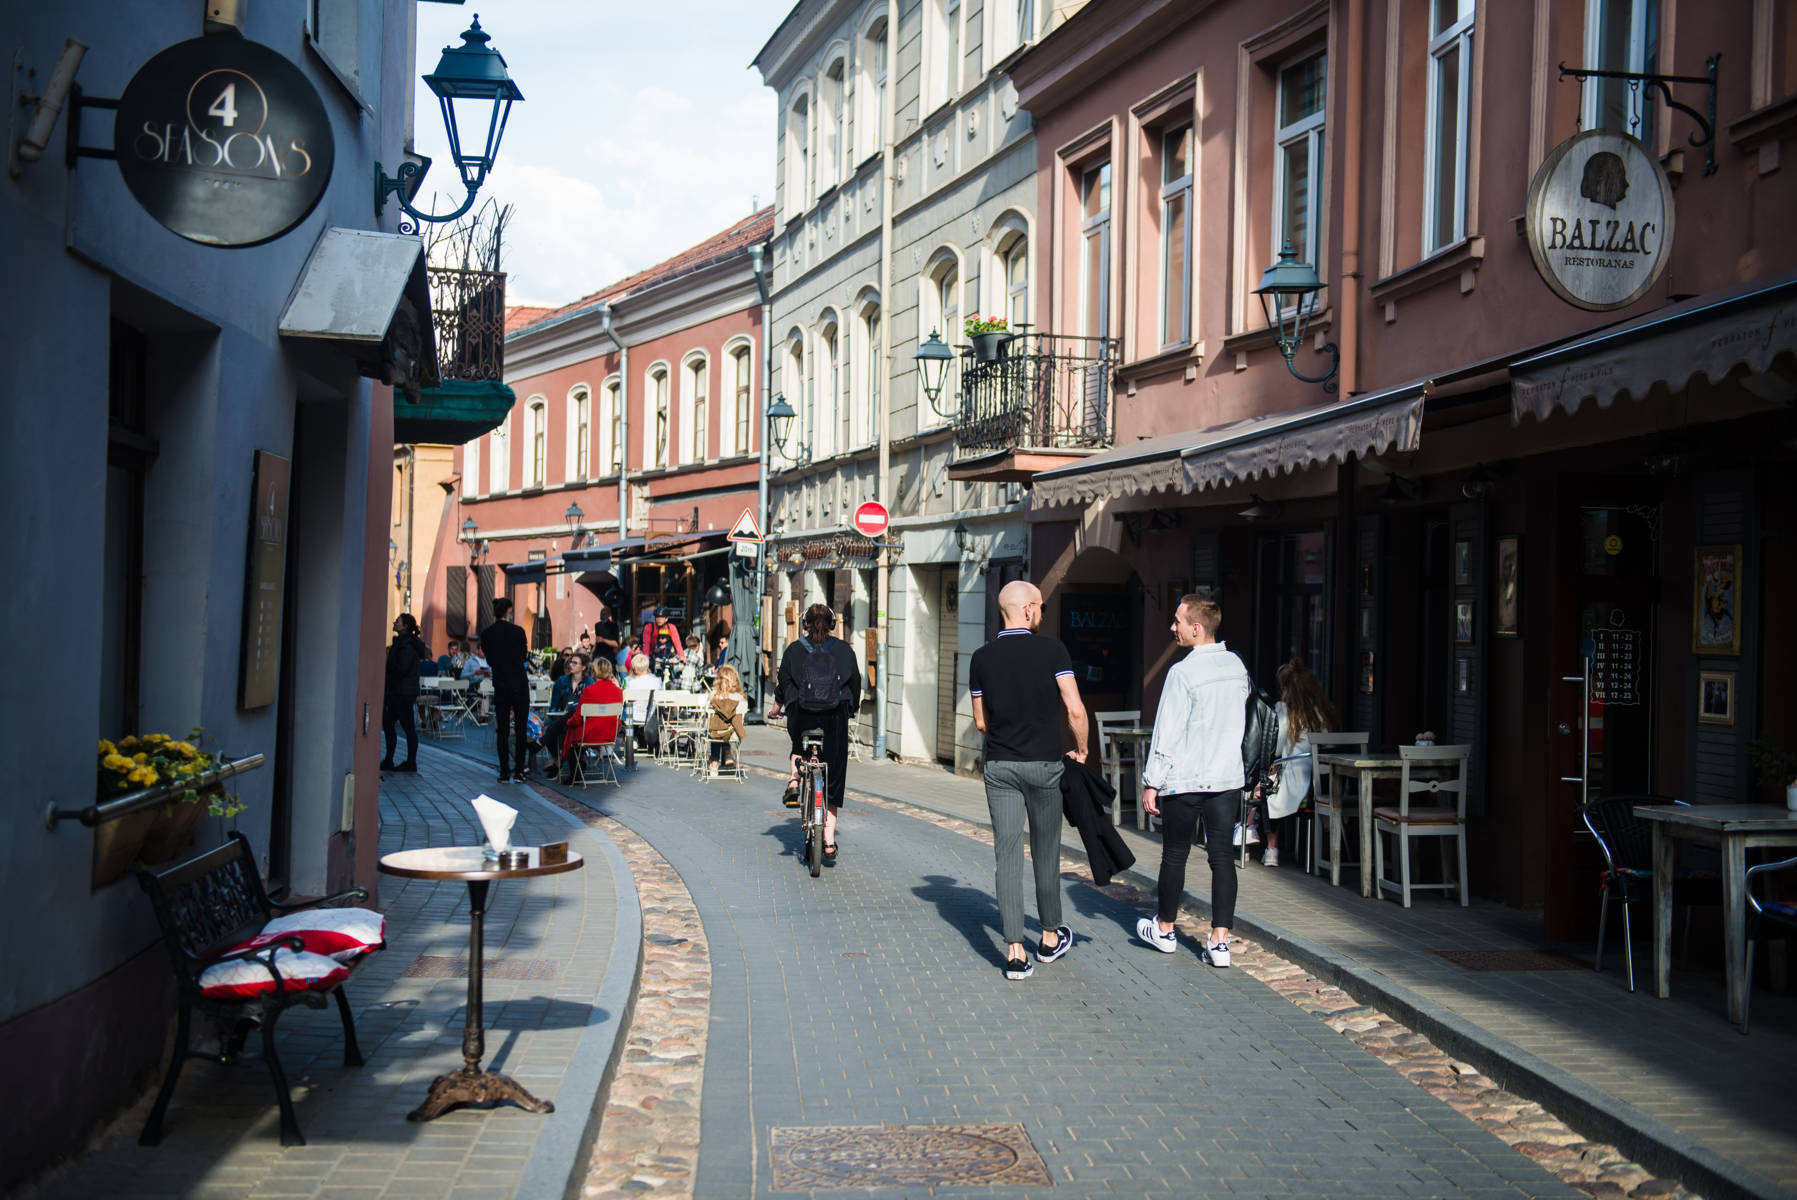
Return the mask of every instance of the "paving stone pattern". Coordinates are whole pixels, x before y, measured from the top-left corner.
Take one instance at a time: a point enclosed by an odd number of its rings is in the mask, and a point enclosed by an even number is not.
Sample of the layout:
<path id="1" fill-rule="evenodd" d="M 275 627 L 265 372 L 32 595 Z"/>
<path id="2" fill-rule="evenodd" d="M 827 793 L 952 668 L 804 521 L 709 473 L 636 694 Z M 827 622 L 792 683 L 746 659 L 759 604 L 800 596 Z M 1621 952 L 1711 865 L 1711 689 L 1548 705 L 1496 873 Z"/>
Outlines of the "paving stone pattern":
<path id="1" fill-rule="evenodd" d="M 842 827 L 840 863 L 813 881 L 800 864 L 797 820 L 778 803 L 778 782 L 764 777 L 727 790 L 649 765 L 618 789 L 589 789 L 580 797 L 633 829 L 665 856 L 689 889 L 711 948 L 712 987 L 695 1196 L 773 1196 L 767 1157 L 773 1127 L 1020 1122 L 1055 1179 L 1055 1195 L 1576 1196 L 1580 1194 L 1244 971 L 1212 971 L 1189 954 L 1164 956 L 1133 942 L 1136 908 L 1084 885 L 1067 886 L 1067 915 L 1079 938 L 1071 954 L 1021 984 L 1004 981 L 989 846 L 883 806 L 851 798 Z M 990 1189 L 941 1187 L 931 1195 L 990 1195 Z"/>
<path id="2" fill-rule="evenodd" d="M 433 1198 L 488 1200 L 516 1195 L 539 1141 L 557 1123 L 585 1124 L 583 1111 L 536 1116 L 510 1106 L 490 1111 L 456 1110 L 424 1125 L 406 1121 L 434 1076 L 460 1067 L 466 988 L 465 968 L 453 976 L 406 976 L 406 968 L 422 957 L 466 958 L 469 917 L 466 885 L 380 877 L 379 907 L 387 916 L 389 946 L 356 970 L 347 984 L 365 1066 L 342 1065 L 341 1027 L 335 1008 L 288 1011 L 276 1036 L 308 1146 L 282 1148 L 274 1095 L 252 1034 L 243 1058 L 228 1065 L 189 1061 L 165 1120 L 165 1143 L 153 1149 L 136 1145 L 154 1090 L 108 1128 L 86 1155 L 34 1186 L 32 1195 L 48 1198 L 177 1197 L 223 1200 Z M 614 934 L 615 886 L 605 857 L 589 852 L 582 870 L 490 889 L 484 942 L 489 960 L 547 960 L 553 977 L 516 980 L 485 976 L 486 1065 L 511 1075 L 540 1097 L 554 1100 L 590 1018 Z M 381 783 L 381 852 L 432 845 L 479 844 L 481 837 L 467 798 L 484 791 L 520 808 L 514 835 L 521 844 L 566 839 L 580 830 L 518 788 L 496 784 L 489 770 L 426 746 L 418 775 L 389 775 Z"/>

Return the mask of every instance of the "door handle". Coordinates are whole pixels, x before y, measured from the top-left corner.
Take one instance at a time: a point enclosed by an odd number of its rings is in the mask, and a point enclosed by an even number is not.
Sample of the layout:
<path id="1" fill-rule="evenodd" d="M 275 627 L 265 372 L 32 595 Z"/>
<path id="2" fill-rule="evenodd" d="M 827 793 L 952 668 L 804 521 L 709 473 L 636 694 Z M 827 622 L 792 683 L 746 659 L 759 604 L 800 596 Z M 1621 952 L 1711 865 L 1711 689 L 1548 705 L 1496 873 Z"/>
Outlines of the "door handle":
<path id="1" fill-rule="evenodd" d="M 1557 727 L 1557 732 L 1562 735 L 1569 735 L 1572 731 L 1570 724 L 1566 722 L 1560 722 Z"/>

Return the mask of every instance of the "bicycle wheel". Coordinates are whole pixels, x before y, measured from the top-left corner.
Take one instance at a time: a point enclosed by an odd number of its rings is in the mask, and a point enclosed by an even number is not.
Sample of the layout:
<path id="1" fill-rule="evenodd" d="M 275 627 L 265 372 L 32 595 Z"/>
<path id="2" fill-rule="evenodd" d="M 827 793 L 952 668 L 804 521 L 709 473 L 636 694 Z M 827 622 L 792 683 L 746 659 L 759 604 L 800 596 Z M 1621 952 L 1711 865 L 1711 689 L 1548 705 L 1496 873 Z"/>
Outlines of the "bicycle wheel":
<path id="1" fill-rule="evenodd" d="M 813 773 L 807 781 L 808 790 L 807 801 L 807 862 L 810 875 L 814 878 L 820 877 L 823 857 L 824 831 L 821 790 Z"/>

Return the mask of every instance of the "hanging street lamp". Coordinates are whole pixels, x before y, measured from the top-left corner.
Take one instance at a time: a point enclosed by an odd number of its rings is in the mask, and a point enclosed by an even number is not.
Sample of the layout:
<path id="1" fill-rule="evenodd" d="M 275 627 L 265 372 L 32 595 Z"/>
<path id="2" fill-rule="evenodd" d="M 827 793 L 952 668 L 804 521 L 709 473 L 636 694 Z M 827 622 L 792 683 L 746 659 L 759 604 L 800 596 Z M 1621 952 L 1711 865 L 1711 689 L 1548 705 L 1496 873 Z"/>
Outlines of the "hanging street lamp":
<path id="1" fill-rule="evenodd" d="M 929 338 L 920 344 L 915 355 L 921 386 L 932 409 L 940 416 L 946 419 L 954 414 L 942 410 L 938 404 L 950 364 L 954 361 L 954 352 L 933 329 Z"/>
<path id="2" fill-rule="evenodd" d="M 1340 359 L 1338 346 L 1331 341 L 1319 350 L 1331 356 L 1331 368 L 1322 376 L 1309 376 L 1298 371 L 1293 362 L 1297 348 L 1303 342 L 1323 285 L 1315 269 L 1300 260 L 1288 239 L 1276 262 L 1265 270 L 1255 293 L 1261 300 L 1269 328 L 1274 330 L 1277 345 L 1292 375 L 1305 383 L 1321 383 L 1326 391 L 1333 391 Z"/>

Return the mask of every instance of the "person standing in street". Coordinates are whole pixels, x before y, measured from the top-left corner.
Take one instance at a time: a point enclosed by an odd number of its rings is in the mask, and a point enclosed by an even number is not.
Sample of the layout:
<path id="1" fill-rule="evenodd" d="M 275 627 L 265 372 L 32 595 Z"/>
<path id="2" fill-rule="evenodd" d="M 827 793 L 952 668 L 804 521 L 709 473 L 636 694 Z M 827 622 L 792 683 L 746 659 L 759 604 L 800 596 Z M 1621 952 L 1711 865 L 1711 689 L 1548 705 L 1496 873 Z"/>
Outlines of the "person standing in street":
<path id="1" fill-rule="evenodd" d="M 1023 946 L 1023 829 L 1028 825 L 1041 936 L 1035 961 L 1049 964 L 1068 953 L 1074 934 L 1062 920 L 1060 873 L 1063 756 L 1062 730 L 1070 730 L 1075 745 L 1070 757 L 1083 764 L 1087 756 L 1087 717 L 1066 647 L 1057 639 L 1036 634 L 1042 615 L 1042 594 L 1032 583 L 1014 579 L 1000 591 L 998 602 L 1005 628 L 972 656 L 968 675 L 974 719 L 984 736 L 985 788 L 994 831 L 995 887 L 1006 948 L 1005 978 L 1019 981 L 1034 973 Z"/>
<path id="2" fill-rule="evenodd" d="M 529 697 L 526 663 L 530 653 L 523 628 L 508 620 L 513 604 L 509 598 L 501 597 L 493 601 L 494 621 L 480 633 L 481 645 L 490 668 L 493 685 L 494 725 L 497 740 L 498 776 L 500 781 L 523 782 L 528 759 L 526 750 Z M 507 729 L 513 734 L 512 754 L 508 756 Z"/>
<path id="3" fill-rule="evenodd" d="M 1143 772 L 1142 807 L 1147 814 L 1163 814 L 1163 846 L 1157 893 L 1158 915 L 1139 919 L 1136 932 L 1145 943 L 1167 954 L 1178 949 L 1174 930 L 1192 842 L 1202 820 L 1211 875 L 1212 929 L 1200 955 L 1212 967 L 1230 966 L 1229 937 L 1238 885 L 1230 831 L 1237 820 L 1244 775 L 1242 748 L 1250 680 L 1242 661 L 1217 639 L 1222 619 L 1220 606 L 1208 597 L 1190 593 L 1180 600 L 1171 629 L 1177 644 L 1190 652 L 1169 670 L 1156 714 L 1149 753 Z"/>
<path id="4" fill-rule="evenodd" d="M 813 603 L 804 613 L 805 636 L 789 645 L 783 655 L 777 675 L 776 708 L 768 714 L 776 718 L 785 710 L 793 765 L 784 800 L 789 808 L 798 805 L 798 769 L 803 756 L 802 737 L 814 729 L 822 735 L 822 760 L 828 770 L 823 854 L 831 862 L 838 853 L 837 825 L 844 797 L 850 721 L 859 708 L 862 680 L 853 649 L 843 640 L 830 636 L 836 625 L 836 616 L 826 603 Z"/>
<path id="5" fill-rule="evenodd" d="M 421 685 L 421 665 L 429 660 L 428 648 L 419 636 L 417 620 L 409 613 L 401 613 L 392 624 L 394 636 L 386 657 L 382 724 L 385 754 L 379 768 L 384 771 L 416 772 L 416 707 Z M 396 727 L 405 734 L 407 758 L 396 766 L 394 759 L 397 738 Z"/>

